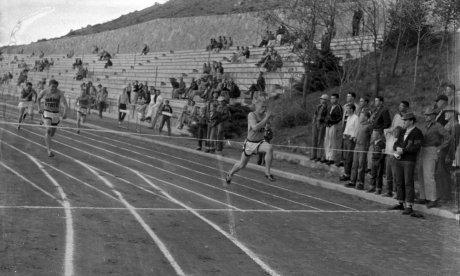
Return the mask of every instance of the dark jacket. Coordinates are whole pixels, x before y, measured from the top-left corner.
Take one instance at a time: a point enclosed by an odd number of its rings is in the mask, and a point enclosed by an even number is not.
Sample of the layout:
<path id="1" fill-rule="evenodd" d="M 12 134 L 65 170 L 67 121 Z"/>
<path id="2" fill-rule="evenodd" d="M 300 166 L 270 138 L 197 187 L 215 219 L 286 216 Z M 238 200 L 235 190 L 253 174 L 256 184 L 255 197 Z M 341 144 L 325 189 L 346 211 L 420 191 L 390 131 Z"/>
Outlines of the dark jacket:
<path id="1" fill-rule="evenodd" d="M 403 149 L 403 153 L 400 160 L 403 161 L 407 161 L 416 162 L 417 156 L 421 148 L 424 139 L 422 131 L 416 127 L 409 133 L 409 134 L 406 140 L 404 140 L 404 137 L 406 130 L 402 131 L 398 137 L 393 147 L 395 151 L 399 147 Z"/>
<path id="2" fill-rule="evenodd" d="M 389 112 L 387 108 L 382 106 L 377 109 L 374 112 L 371 117 L 372 125 L 373 130 L 379 130 L 383 131 L 383 130 L 388 128 L 391 127 L 392 120 Z"/>
<path id="3" fill-rule="evenodd" d="M 259 90 L 260 91 L 265 92 L 266 82 L 265 83 L 265 78 L 262 76 L 260 76 L 257 80 L 257 87 Z"/>
<path id="4" fill-rule="evenodd" d="M 329 106 L 328 108 L 326 120 L 326 126 L 329 127 L 337 124 L 341 122 L 342 120 L 343 113 L 343 109 L 341 105 L 339 104 L 338 104 L 334 106 Z"/>
<path id="5" fill-rule="evenodd" d="M 314 113 L 313 123 L 316 125 L 325 125 L 326 121 L 326 118 L 328 114 L 328 106 L 326 105 L 319 104 L 316 108 L 315 112 Z"/>

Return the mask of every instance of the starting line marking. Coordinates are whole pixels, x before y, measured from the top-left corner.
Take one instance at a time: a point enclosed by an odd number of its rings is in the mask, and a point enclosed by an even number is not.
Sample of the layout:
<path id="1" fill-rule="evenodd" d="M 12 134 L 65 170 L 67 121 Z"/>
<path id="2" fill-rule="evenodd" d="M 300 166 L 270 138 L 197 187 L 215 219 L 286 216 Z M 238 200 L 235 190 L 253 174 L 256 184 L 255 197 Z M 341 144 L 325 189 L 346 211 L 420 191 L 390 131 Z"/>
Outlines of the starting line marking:
<path id="1" fill-rule="evenodd" d="M 363 213 L 363 214 L 370 213 L 391 213 L 394 211 L 388 210 L 376 210 L 364 211 L 342 210 L 280 210 L 258 209 L 252 209 L 244 210 L 241 209 L 237 210 L 232 210 L 233 212 L 238 213 L 326 213 L 324 214 L 331 213 L 331 214 L 338 213 L 348 213 L 352 214 L 354 213 L 358 214 Z M 172 208 L 167 208 L 133 207 L 133 210 L 140 211 L 172 212 L 188 212 L 192 211 L 199 212 L 228 212 L 228 209 L 194 209 Z M 36 209 L 40 210 L 40 209 L 44 210 L 65 209 L 61 206 L 0 206 L 0 209 L 28 209 L 32 210 Z M 82 207 L 72 206 L 68 209 L 75 210 L 84 210 L 117 211 L 130 211 L 126 208 L 120 207 Z"/>

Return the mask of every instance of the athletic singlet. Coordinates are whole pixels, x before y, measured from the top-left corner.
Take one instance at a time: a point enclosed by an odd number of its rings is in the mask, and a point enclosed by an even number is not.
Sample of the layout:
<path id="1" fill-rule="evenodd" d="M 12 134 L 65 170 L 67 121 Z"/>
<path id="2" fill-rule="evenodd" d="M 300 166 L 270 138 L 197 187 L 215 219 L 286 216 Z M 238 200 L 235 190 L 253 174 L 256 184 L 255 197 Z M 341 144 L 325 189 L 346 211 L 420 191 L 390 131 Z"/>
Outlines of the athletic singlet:
<path id="1" fill-rule="evenodd" d="M 48 89 L 47 89 L 43 91 L 44 95 L 44 109 L 47 111 L 55 113 L 59 112 L 61 97 L 63 96 L 63 92 L 57 89 L 57 91 L 53 93 Z"/>
<path id="2" fill-rule="evenodd" d="M 257 131 L 252 129 L 248 123 L 248 129 L 247 140 L 251 142 L 258 142 L 263 140 L 264 138 L 264 134 L 265 130 L 263 127 L 258 130 Z M 248 118 L 251 116 L 253 116 L 256 120 L 257 125 L 262 120 L 258 118 L 256 114 L 253 112 L 252 112 L 248 114 Z"/>
<path id="3" fill-rule="evenodd" d="M 29 91 L 25 89 L 24 88 L 21 92 L 21 96 L 20 101 L 32 101 L 33 96 L 35 92 L 35 90 L 33 89 L 30 91 Z"/>
<path id="4" fill-rule="evenodd" d="M 86 94 L 85 96 L 80 96 L 78 99 L 78 103 L 79 107 L 84 108 L 88 108 L 90 106 L 91 98 L 90 96 Z"/>

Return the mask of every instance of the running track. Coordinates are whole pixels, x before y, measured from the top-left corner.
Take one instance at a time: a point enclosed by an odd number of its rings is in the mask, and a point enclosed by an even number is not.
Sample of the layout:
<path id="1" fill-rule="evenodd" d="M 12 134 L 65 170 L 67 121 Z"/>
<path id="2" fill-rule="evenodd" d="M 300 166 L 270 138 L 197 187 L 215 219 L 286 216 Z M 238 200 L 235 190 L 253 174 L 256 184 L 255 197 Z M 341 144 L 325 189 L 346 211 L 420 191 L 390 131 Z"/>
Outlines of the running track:
<path id="1" fill-rule="evenodd" d="M 8 124 L 17 113 L 9 108 L 10 119 L 1 118 L 0 201 L 0 223 L 2 238 L 0 246 L 0 275 L 192 275 L 387 275 L 456 274 L 460 269 L 460 240 L 458 228 L 454 222 L 431 217 L 423 220 L 406 217 L 397 212 L 387 212 L 385 206 L 307 184 L 285 179 L 267 183 L 260 172 L 247 170 L 236 176 L 230 188 L 224 185 L 223 176 L 231 165 L 212 158 L 198 156 L 179 150 L 107 133 L 84 131 L 79 135 L 71 131 L 58 130 L 54 145 L 56 155 L 53 159 L 46 156 L 41 128 L 25 126 L 19 133 L 13 125 Z"/>

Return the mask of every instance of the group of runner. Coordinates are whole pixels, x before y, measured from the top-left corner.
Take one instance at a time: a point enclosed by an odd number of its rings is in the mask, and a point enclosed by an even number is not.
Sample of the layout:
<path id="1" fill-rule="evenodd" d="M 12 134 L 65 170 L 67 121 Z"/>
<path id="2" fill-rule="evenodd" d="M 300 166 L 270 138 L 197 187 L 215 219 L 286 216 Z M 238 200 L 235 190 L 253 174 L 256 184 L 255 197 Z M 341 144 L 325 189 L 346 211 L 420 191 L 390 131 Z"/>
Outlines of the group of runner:
<path id="1" fill-rule="evenodd" d="M 19 106 L 19 117 L 18 130 L 20 130 L 21 126 L 28 113 L 32 122 L 34 105 L 38 103 L 39 112 L 42 114 L 43 123 L 45 127 L 45 140 L 48 156 L 53 158 L 54 154 L 51 150 L 51 141 L 55 134 L 61 119 L 60 111 L 61 105 L 63 108 L 62 119 L 66 119 L 68 105 L 63 92 L 57 88 L 59 84 L 55 79 L 49 80 L 49 87 L 45 88 L 44 80 L 38 86 L 41 92 L 37 93 L 33 88 L 32 83 L 28 82 L 20 94 Z M 267 110 L 267 99 L 261 98 L 256 100 L 254 112 L 249 113 L 248 118 L 248 129 L 247 138 L 244 144 L 240 161 L 234 165 L 230 171 L 226 174 L 226 183 L 230 184 L 232 180 L 232 176 L 239 171 L 247 166 L 251 156 L 261 153 L 265 153 L 265 168 L 266 166 L 265 176 L 270 182 L 275 180 L 270 170 L 272 161 L 273 151 L 273 147 L 269 142 L 264 140 L 265 126 L 269 123 L 272 116 L 271 112 Z M 83 89 L 81 94 L 77 99 L 77 133 L 80 133 L 80 128 L 85 119 L 91 104 L 91 96 Z"/>

